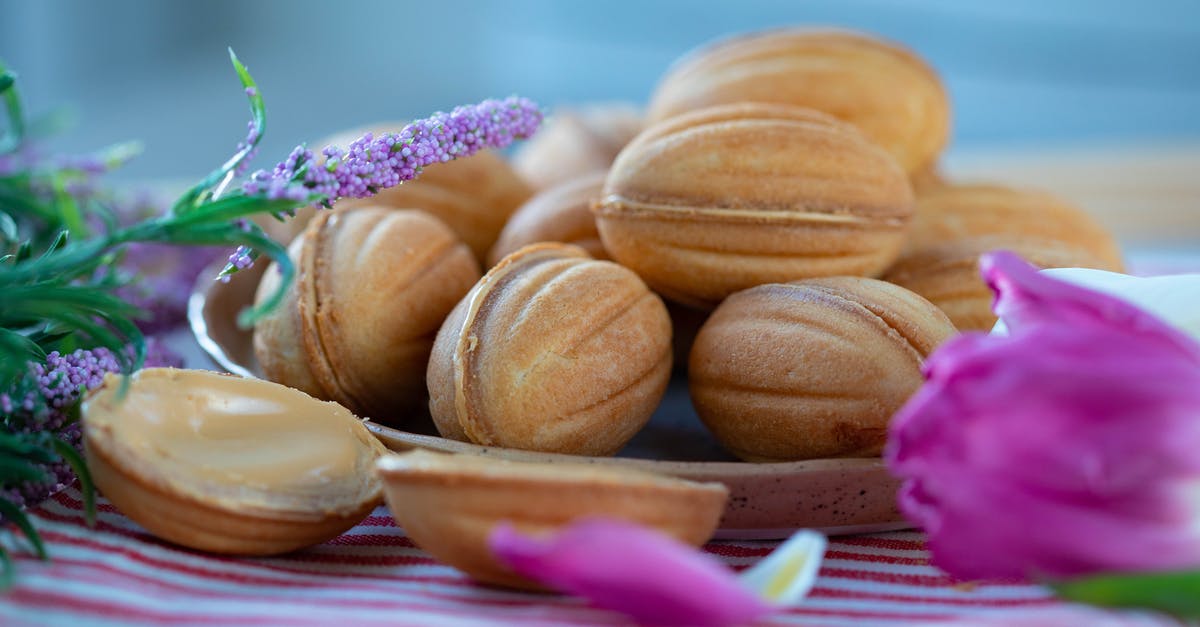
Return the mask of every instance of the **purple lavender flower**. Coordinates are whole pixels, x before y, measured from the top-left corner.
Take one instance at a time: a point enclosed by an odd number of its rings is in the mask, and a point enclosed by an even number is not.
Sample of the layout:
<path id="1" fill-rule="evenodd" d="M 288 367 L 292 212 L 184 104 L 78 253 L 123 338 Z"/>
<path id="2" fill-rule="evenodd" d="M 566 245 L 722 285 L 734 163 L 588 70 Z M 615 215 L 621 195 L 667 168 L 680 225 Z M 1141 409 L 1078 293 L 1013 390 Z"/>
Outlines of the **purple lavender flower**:
<path id="1" fill-rule="evenodd" d="M 48 433 L 77 449 L 81 446 L 81 432 L 79 424 L 70 420 L 70 411 L 87 392 L 99 386 L 107 373 L 120 372 L 120 364 L 112 352 L 104 347 L 90 350 L 80 349 L 65 355 L 56 351 L 49 354 L 45 363 L 32 363 L 28 376 L 20 381 L 16 388 L 0 394 L 0 415 L 7 430 L 16 433 Z M 48 480 L 23 482 L 15 485 L 0 485 L 0 498 L 6 499 L 19 507 L 36 505 L 74 480 L 73 470 L 62 460 L 44 466 Z M 182 366 L 182 359 L 163 343 L 155 338 L 147 338 L 146 367 Z"/>
<path id="2" fill-rule="evenodd" d="M 261 131 L 255 121 L 251 120 L 248 124 L 248 131 L 247 136 L 243 141 L 238 143 L 236 150 L 239 152 L 250 146 L 253 146 L 260 136 Z M 238 165 L 234 171 L 235 176 L 240 176 L 244 175 L 257 154 L 258 149 L 256 145 Z M 252 90 L 255 88 L 247 88 L 247 94 L 253 96 Z"/>
<path id="3" fill-rule="evenodd" d="M 242 190 L 248 195 L 261 195 L 271 199 L 314 200 L 329 204 L 341 197 L 369 197 L 381 190 L 416 178 L 426 166 L 468 156 L 484 148 L 503 148 L 514 140 L 532 135 L 541 122 L 542 114 L 533 102 L 525 98 L 511 97 L 504 100 L 487 100 L 476 105 L 459 107 L 448 113 L 439 112 L 428 118 L 414 122 L 398 133 L 385 133 L 377 138 L 369 133 L 351 143 L 345 151 L 332 145 L 321 152 L 327 158 L 323 167 L 317 164 L 311 151 L 301 145 L 271 171 L 257 170 L 244 185 Z"/>
<path id="4" fill-rule="evenodd" d="M 228 263 L 239 270 L 243 270 L 251 266 L 254 260 L 251 254 L 251 250 L 245 246 L 239 246 L 229 257 Z"/>
<path id="5" fill-rule="evenodd" d="M 233 273 L 246 269 L 252 266 L 256 258 L 255 252 L 249 247 L 243 245 L 237 247 L 234 252 L 229 255 L 227 265 L 228 270 L 224 272 L 218 277 L 221 282 L 226 283 L 230 281 Z"/>
<path id="6" fill-rule="evenodd" d="M 299 171 L 312 161 L 312 152 L 299 145 L 289 154 L 288 158 L 276 165 L 273 171 L 269 173 L 263 170 L 256 171 L 244 185 L 242 190 L 248 195 L 261 195 L 273 200 L 284 199 L 303 201 L 313 194 L 322 194 L 328 196 L 328 190 L 309 190 L 304 183 L 296 181 Z"/>
<path id="7" fill-rule="evenodd" d="M 79 425 L 69 420 L 69 411 L 87 391 L 100 385 L 106 373 L 120 371 L 120 365 L 112 352 L 103 347 L 91 350 L 78 350 L 66 355 L 55 352 L 49 354 L 45 363 L 32 363 L 28 376 L 20 381 L 16 388 L 0 394 L 0 414 L 4 414 L 4 428 L 13 433 L 48 433 L 78 449 L 82 440 Z M 68 464 L 61 460 L 44 467 L 48 478 L 43 481 L 32 481 L 0 486 L 0 497 L 8 500 L 19 507 L 37 504 L 72 481 L 74 476 Z"/>
<path id="8" fill-rule="evenodd" d="M 7 176 L 15 173 L 21 169 L 20 161 L 15 154 L 0 154 L 0 177 Z"/>
<path id="9" fill-rule="evenodd" d="M 25 141 L 15 151 L 0 156 L 0 176 L 8 176 L 29 170 L 34 167 L 45 158 L 44 150 L 37 142 Z"/>

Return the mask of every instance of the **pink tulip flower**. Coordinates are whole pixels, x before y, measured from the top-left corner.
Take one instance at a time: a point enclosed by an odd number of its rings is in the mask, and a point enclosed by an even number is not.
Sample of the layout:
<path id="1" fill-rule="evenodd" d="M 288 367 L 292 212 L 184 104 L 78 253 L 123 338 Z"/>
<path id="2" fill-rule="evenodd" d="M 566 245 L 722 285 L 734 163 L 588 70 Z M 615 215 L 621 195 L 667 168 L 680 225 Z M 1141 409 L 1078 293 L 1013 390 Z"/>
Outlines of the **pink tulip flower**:
<path id="1" fill-rule="evenodd" d="M 1051 278 L 1009 253 L 995 253 L 982 258 L 983 274 L 996 293 L 995 311 L 1007 324 L 1008 335 L 964 334 L 946 343 L 925 362 L 926 383 L 893 419 L 885 455 L 890 470 L 904 481 L 898 499 L 903 512 L 926 532 L 934 563 L 955 577 L 966 579 L 1035 579 L 1070 577 L 1103 572 L 1142 572 L 1200 568 L 1200 344 L 1185 333 L 1125 301 Z"/>

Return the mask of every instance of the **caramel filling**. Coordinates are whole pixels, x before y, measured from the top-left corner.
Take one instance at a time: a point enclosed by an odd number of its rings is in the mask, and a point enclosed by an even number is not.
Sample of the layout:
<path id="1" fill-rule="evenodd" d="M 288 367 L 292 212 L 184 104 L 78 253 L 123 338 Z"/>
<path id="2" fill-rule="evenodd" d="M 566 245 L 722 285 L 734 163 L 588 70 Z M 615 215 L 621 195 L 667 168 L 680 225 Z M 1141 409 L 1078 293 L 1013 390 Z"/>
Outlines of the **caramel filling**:
<path id="1" fill-rule="evenodd" d="M 120 382 L 113 374 L 85 403 L 83 413 L 88 432 L 106 439 L 121 461 L 149 465 L 157 476 L 169 482 L 221 488 L 214 491 L 246 497 L 248 492 L 265 492 L 292 498 L 322 497 L 344 491 L 353 494 L 362 490 L 364 471 L 376 456 L 369 433 L 355 416 L 338 404 L 318 401 L 297 390 L 269 382 L 195 370 L 148 369 L 134 375 L 125 398 L 117 399 Z"/>

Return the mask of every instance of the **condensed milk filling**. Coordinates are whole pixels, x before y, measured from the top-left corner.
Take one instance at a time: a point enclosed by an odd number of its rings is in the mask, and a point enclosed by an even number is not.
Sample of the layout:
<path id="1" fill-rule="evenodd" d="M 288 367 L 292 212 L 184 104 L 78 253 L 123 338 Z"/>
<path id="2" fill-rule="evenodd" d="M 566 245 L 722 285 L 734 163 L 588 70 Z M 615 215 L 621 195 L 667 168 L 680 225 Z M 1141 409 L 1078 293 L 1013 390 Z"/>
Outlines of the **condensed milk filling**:
<path id="1" fill-rule="evenodd" d="M 83 412 L 90 446 L 102 439 L 115 464 L 144 471 L 150 478 L 186 493 L 229 499 L 271 509 L 310 509 L 314 503 L 322 509 L 359 506 L 366 491 L 377 490 L 370 467 L 382 449 L 357 417 L 336 403 L 319 401 L 297 390 L 261 380 L 222 375 L 211 371 L 163 369 L 146 369 L 133 375 L 126 395 L 119 397 L 120 382 L 115 376 L 85 401 Z"/>

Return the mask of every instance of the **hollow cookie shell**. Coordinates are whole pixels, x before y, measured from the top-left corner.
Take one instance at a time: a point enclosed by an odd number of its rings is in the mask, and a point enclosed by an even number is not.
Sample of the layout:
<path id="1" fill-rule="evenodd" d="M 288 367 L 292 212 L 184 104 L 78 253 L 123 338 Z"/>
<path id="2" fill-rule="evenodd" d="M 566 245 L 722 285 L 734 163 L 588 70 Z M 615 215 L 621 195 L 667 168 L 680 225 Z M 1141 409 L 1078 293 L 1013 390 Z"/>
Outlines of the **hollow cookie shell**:
<path id="1" fill-rule="evenodd" d="M 587 455 L 612 455 L 644 426 L 662 398 L 671 370 L 671 324 L 662 301 L 632 272 L 614 263 L 593 260 L 579 247 L 547 243 L 528 246 L 505 258 L 484 276 L 452 312 L 438 333 L 428 371 L 430 410 L 439 432 L 445 437 L 482 444 L 529 450 Z"/>
<path id="2" fill-rule="evenodd" d="M 284 553 L 328 540 L 360 522 L 380 501 L 380 484 L 369 471 L 385 449 L 355 416 L 335 403 L 321 402 L 297 390 L 266 381 L 204 371 L 155 368 L 133 374 L 122 397 L 120 376 L 108 375 L 102 385 L 87 396 L 81 409 L 85 455 L 97 487 L 121 512 L 157 536 L 183 546 L 216 553 L 258 555 Z"/>
<path id="3" fill-rule="evenodd" d="M 304 389 L 321 398 L 337 401 L 358 414 L 397 425 L 413 414 L 422 414 L 425 400 L 424 374 L 435 335 L 445 317 L 478 277 L 479 269 L 468 248 L 439 220 L 422 212 L 373 207 L 352 207 L 323 212 L 311 221 L 305 233 L 290 249 L 299 272 L 284 305 L 256 325 L 254 344 L 258 361 L 269 379 Z M 277 283 L 275 268 L 268 268 L 255 300 L 261 302 Z"/>
<path id="4" fill-rule="evenodd" d="M 950 128 L 950 103 L 945 90 L 935 72 L 915 54 L 897 44 L 859 33 L 830 29 L 787 28 L 742 35 L 712 43 L 684 57 L 664 75 L 650 102 L 648 116 L 650 124 L 704 107 L 741 102 L 764 102 L 797 105 L 825 112 L 854 125 L 894 157 L 905 171 L 913 174 L 931 165 L 947 142 Z"/>
<path id="5" fill-rule="evenodd" d="M 375 467 L 396 520 L 417 545 L 440 560 L 483 582 L 524 589 L 541 589 L 536 584 L 518 576 L 498 563 L 486 544 L 491 530 L 504 520 L 526 534 L 549 534 L 582 517 L 599 516 L 622 519 L 654 528 L 691 545 L 700 546 L 713 535 L 728 497 L 728 489 L 719 483 L 700 483 L 600 464 L 533 463 L 508 461 L 465 455 L 449 455 L 418 451 L 382 457 Z"/>
<path id="6" fill-rule="evenodd" d="M 689 387 L 694 406 L 703 422 L 727 450 L 748 461 L 781 461 L 838 457 L 867 457 L 880 455 L 889 419 L 922 383 L 921 364 L 932 350 L 956 331 L 943 312 L 917 295 L 892 284 L 860 277 L 836 277 L 754 287 L 730 296 L 713 313 L 696 338 L 689 363 Z"/>
<path id="7" fill-rule="evenodd" d="M 887 268 L 900 252 L 913 203 L 909 180 L 891 157 L 849 125 L 816 111 L 785 105 L 743 104 L 709 108 L 673 118 L 648 128 L 624 149 L 608 174 L 601 202 L 595 209 L 601 240 L 613 259 L 637 272 L 654 290 L 679 303 L 708 309 L 733 292 L 764 283 L 837 275 L 877 275 Z"/>

